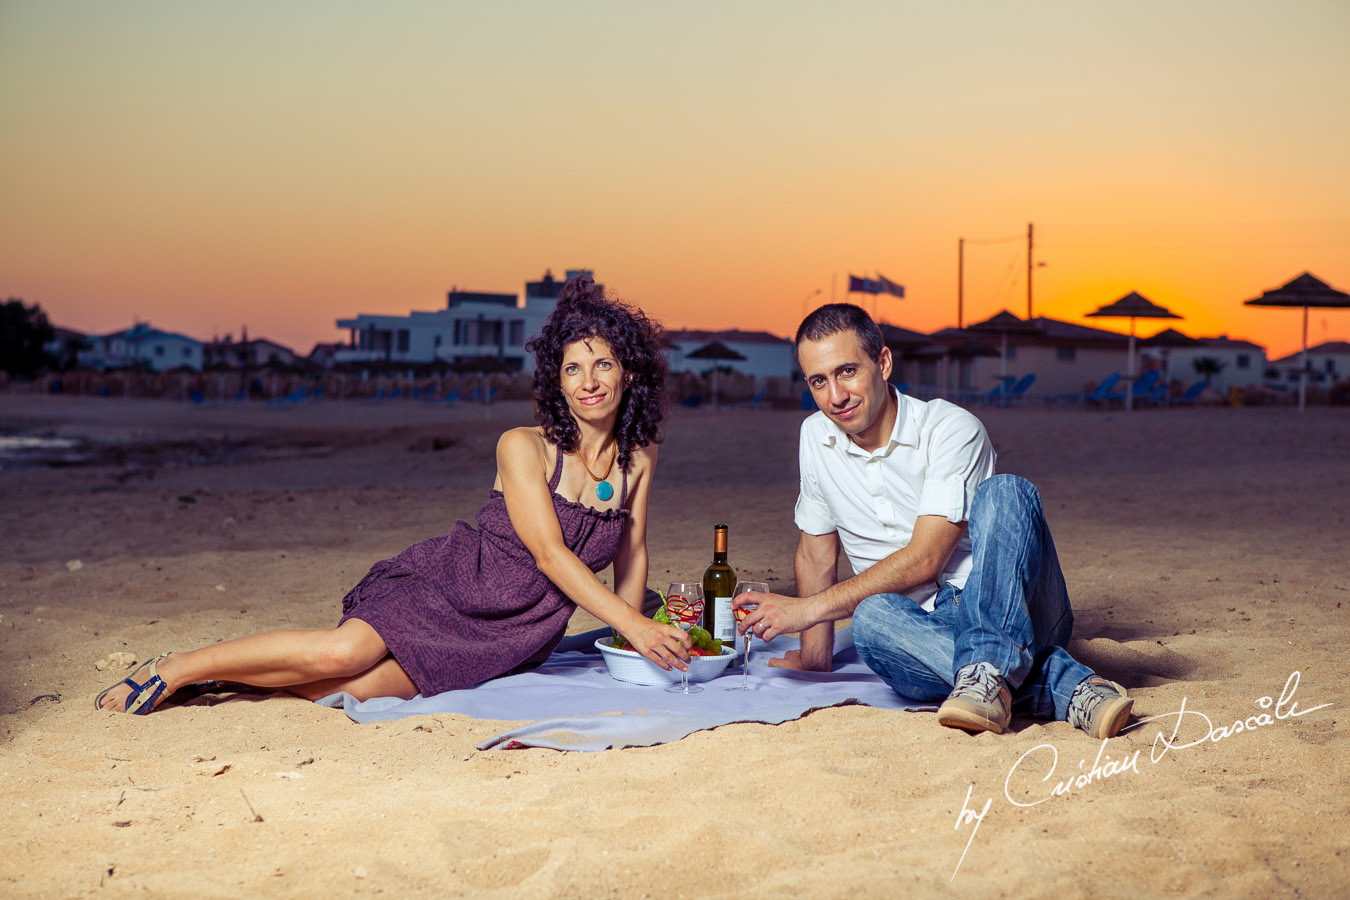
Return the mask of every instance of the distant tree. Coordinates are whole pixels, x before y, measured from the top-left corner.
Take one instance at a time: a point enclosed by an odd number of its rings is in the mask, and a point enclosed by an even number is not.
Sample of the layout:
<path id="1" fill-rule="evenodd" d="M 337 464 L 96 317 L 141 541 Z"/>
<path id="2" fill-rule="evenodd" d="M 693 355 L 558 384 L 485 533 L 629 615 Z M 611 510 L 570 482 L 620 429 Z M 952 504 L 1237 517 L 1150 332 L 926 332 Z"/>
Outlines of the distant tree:
<path id="1" fill-rule="evenodd" d="M 55 331 L 38 304 L 29 306 L 20 299 L 11 298 L 0 306 L 0 369 L 12 375 L 32 375 L 43 368 L 52 366 L 54 361 L 45 346 L 55 338 Z"/>
<path id="2" fill-rule="evenodd" d="M 61 343 L 58 351 L 55 355 L 56 367 L 63 371 L 68 371 L 79 366 L 79 354 L 83 351 L 90 349 L 90 343 L 86 338 L 72 336 L 64 339 Z"/>
<path id="3" fill-rule="evenodd" d="M 1192 364 L 1197 374 L 1201 377 L 1208 383 L 1212 377 L 1218 375 L 1226 364 L 1216 358 L 1207 356 L 1194 358 Z"/>

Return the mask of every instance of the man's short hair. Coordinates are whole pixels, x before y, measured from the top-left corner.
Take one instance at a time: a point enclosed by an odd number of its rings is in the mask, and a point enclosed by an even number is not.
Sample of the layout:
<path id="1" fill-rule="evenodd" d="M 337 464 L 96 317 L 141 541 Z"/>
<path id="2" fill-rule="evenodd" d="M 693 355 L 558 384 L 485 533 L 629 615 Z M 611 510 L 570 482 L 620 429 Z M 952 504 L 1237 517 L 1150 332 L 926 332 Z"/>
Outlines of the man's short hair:
<path id="1" fill-rule="evenodd" d="M 850 331 L 855 334 L 868 358 L 874 360 L 879 359 L 884 343 L 880 330 L 865 310 L 853 304 L 843 303 L 831 303 L 818 308 L 803 320 L 797 331 L 794 343 L 794 351 L 804 340 L 819 341 L 838 333 Z"/>

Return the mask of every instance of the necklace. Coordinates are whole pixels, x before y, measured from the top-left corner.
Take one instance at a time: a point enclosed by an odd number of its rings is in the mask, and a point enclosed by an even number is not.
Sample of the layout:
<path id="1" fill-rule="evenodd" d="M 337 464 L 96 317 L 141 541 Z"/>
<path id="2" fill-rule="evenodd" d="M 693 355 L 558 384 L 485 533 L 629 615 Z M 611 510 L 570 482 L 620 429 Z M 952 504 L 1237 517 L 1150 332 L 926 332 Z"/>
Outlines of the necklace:
<path id="1" fill-rule="evenodd" d="M 603 474 L 598 476 L 591 472 L 579 447 L 577 453 L 578 457 L 590 478 L 596 482 L 595 492 L 598 499 L 602 501 L 607 501 L 614 495 L 613 487 L 607 480 L 613 467 L 617 454 L 617 442 L 612 447 L 611 458 Z"/>

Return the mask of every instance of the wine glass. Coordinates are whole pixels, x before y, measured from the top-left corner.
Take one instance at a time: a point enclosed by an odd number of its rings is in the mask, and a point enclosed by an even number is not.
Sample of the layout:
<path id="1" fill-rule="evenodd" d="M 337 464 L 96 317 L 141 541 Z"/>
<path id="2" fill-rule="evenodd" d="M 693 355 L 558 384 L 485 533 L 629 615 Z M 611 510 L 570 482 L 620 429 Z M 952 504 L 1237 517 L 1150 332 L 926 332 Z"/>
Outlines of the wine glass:
<path id="1" fill-rule="evenodd" d="M 692 582 L 671 582 L 668 587 L 665 598 L 665 607 L 673 625 L 687 632 L 693 627 L 701 623 L 704 607 L 703 589 L 700 583 Z M 700 692 L 704 690 L 700 685 L 689 685 L 687 669 L 681 672 L 681 685 L 672 684 L 665 688 L 666 691 L 688 694 Z"/>
<path id="2" fill-rule="evenodd" d="M 733 595 L 733 599 L 746 592 L 759 593 L 768 593 L 767 583 L 752 581 L 737 582 Z M 753 638 L 753 630 L 749 630 L 744 634 L 745 644 L 745 655 L 742 685 L 737 690 L 751 690 L 748 681 L 748 675 L 751 643 Z M 734 608 L 734 615 L 737 623 L 741 622 L 749 612 L 758 608 L 758 603 L 746 603 Z"/>

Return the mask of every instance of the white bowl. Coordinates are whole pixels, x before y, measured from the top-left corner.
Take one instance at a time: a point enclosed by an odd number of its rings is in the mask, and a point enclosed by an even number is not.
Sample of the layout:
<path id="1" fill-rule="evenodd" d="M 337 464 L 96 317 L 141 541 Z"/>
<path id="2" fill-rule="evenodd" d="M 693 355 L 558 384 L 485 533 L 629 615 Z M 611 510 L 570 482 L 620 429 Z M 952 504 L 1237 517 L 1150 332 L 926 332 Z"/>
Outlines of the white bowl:
<path id="1" fill-rule="evenodd" d="M 681 674 L 678 669 L 664 670 L 634 650 L 618 649 L 611 645 L 612 638 L 602 638 L 595 641 L 595 646 L 599 649 L 612 677 L 618 680 L 644 685 L 662 686 L 681 683 Z M 721 674 L 737 655 L 733 647 L 724 645 L 721 656 L 690 656 L 688 678 L 689 682 L 702 682 L 711 680 Z"/>

